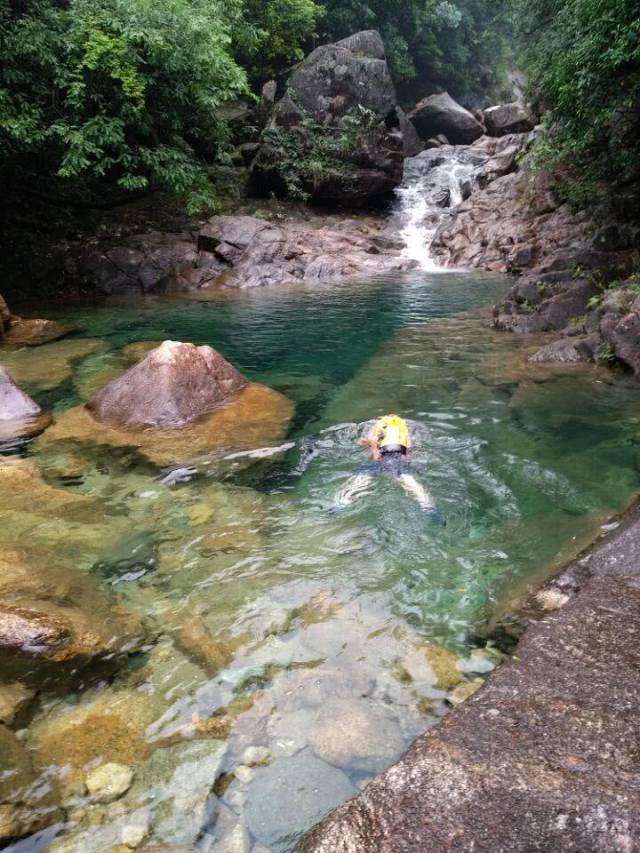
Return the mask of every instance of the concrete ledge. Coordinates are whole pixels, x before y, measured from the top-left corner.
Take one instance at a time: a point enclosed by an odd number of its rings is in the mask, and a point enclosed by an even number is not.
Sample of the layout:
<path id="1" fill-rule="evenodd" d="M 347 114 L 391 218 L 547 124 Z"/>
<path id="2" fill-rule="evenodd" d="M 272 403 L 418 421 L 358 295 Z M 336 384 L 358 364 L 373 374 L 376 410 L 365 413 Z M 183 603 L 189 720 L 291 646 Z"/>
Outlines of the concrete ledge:
<path id="1" fill-rule="evenodd" d="M 546 600 L 558 608 L 525 631 L 513 661 L 500 666 L 478 693 L 415 742 L 400 761 L 376 779 L 358 796 L 331 813 L 304 837 L 297 848 L 300 853 L 426 853 L 433 851 L 466 851 L 498 853 L 541 851 L 620 852 L 640 850 L 640 510 L 634 509 L 622 524 L 585 556 L 579 558 L 545 588 Z"/>

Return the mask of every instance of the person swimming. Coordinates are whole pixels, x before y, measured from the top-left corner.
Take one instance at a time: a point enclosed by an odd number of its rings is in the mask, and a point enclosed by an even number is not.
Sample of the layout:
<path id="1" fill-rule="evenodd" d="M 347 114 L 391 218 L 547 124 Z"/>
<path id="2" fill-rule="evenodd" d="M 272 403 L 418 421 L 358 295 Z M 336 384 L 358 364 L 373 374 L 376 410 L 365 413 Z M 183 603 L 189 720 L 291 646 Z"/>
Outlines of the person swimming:
<path id="1" fill-rule="evenodd" d="M 338 496 L 338 503 L 344 506 L 352 503 L 370 491 L 375 477 L 386 474 L 396 479 L 408 495 L 415 499 L 421 508 L 442 524 L 446 523 L 440 512 L 436 508 L 433 498 L 426 488 L 413 475 L 409 459 L 409 454 L 412 444 L 407 422 L 398 415 L 388 414 L 376 421 L 365 436 L 358 441 L 358 445 L 369 448 L 373 461 L 359 470 L 345 485 Z"/>

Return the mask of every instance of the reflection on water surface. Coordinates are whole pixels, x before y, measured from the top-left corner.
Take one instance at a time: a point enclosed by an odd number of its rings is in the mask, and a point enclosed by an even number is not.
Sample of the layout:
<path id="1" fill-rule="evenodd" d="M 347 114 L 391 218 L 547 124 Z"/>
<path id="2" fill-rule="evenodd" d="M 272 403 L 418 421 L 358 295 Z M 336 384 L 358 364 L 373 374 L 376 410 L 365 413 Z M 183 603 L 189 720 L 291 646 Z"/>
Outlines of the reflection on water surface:
<path id="1" fill-rule="evenodd" d="M 153 300 L 60 312 L 61 317 L 84 325 L 85 335 L 32 350 L 3 353 L 3 360 L 27 392 L 59 414 L 83 401 L 145 351 L 130 344 L 169 338 L 213 345 L 252 379 L 278 389 L 296 404 L 294 421 L 278 450 L 257 456 L 200 453 L 165 471 L 128 447 L 111 448 L 91 441 L 40 441 L 6 454 L 0 468 L 0 556 L 9 593 L 74 617 L 85 642 L 117 642 L 130 656 L 76 673 L 62 662 L 45 670 L 4 661 L 0 688 L 4 773 L 0 775 L 1 830 L 16 850 L 101 851 L 122 843 L 143 849 L 165 844 L 210 851 L 289 850 L 300 832 L 397 758 L 412 739 L 477 687 L 501 656 L 477 639 L 494 612 L 524 582 L 577 551 L 637 487 L 638 404 L 635 382 L 594 368 L 545 368 L 525 362 L 532 342 L 489 330 L 485 307 L 505 291 L 505 280 L 474 274 L 420 275 L 373 282 Z M 446 529 L 434 527 L 394 483 L 380 479 L 371 494 L 348 508 L 338 509 L 334 495 L 366 458 L 354 443 L 368 420 L 391 409 L 409 418 L 417 446 L 412 464 L 449 520 Z"/>

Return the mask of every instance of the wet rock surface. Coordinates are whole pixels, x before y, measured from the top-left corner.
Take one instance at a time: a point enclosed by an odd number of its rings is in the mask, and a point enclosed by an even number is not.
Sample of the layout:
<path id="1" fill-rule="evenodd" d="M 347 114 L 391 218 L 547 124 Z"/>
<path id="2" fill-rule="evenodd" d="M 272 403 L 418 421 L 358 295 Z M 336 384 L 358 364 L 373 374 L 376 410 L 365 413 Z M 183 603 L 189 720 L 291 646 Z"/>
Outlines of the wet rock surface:
<path id="1" fill-rule="evenodd" d="M 634 737 L 638 726 L 640 609 L 639 572 L 640 514 L 636 509 L 624 524 L 586 556 L 572 563 L 545 591 L 555 596 L 554 612 L 527 629 L 516 651 L 517 659 L 499 668 L 479 691 L 412 746 L 401 761 L 373 781 L 359 796 L 337 809 L 308 834 L 297 848 L 301 853 L 373 851 L 473 850 L 478 851 L 551 849 L 573 851 L 634 849 L 640 839 L 640 799 L 634 785 L 639 769 Z"/>
<path id="2" fill-rule="evenodd" d="M 295 757 L 276 759 L 270 766 L 258 770 L 250 786 L 246 810 L 248 827 L 256 838 L 276 853 L 282 853 L 291 847 L 300 833 L 312 821 L 355 792 L 353 785 L 342 771 L 313 756 L 309 751 L 305 750 Z M 295 808 L 290 807 L 292 793 L 295 799 Z"/>
<path id="3" fill-rule="evenodd" d="M 515 159 L 512 167 L 486 182 L 485 187 L 475 192 L 458 207 L 454 220 L 444 226 L 436 237 L 432 248 L 434 256 L 446 266 L 478 267 L 495 271 L 516 273 L 535 268 L 541 273 L 556 269 L 570 269 L 575 263 L 568 260 L 570 253 L 576 264 L 580 252 L 583 262 L 590 259 L 586 238 L 589 225 L 587 215 L 571 213 L 567 205 L 561 205 L 555 200 L 543 175 L 533 176 L 526 171 L 518 170 Z M 562 267 L 563 255 L 566 259 Z"/>
<path id="4" fill-rule="evenodd" d="M 196 419 L 179 428 L 137 429 L 118 429 L 98 422 L 84 406 L 75 407 L 62 414 L 42 437 L 40 447 L 55 450 L 55 445 L 61 442 L 74 441 L 80 444 L 99 445 L 115 448 L 134 448 L 155 465 L 163 467 L 194 460 L 198 455 L 247 451 L 272 446 L 283 438 L 294 412 L 294 404 L 280 393 L 259 384 L 249 383 L 226 405 L 214 412 Z"/>
<path id="5" fill-rule="evenodd" d="M 16 347 L 35 347 L 61 339 L 80 330 L 77 325 L 65 324 L 55 321 L 43 319 L 28 319 L 12 316 L 10 325 L 5 331 L 4 338 L 0 340 L 6 345 Z"/>

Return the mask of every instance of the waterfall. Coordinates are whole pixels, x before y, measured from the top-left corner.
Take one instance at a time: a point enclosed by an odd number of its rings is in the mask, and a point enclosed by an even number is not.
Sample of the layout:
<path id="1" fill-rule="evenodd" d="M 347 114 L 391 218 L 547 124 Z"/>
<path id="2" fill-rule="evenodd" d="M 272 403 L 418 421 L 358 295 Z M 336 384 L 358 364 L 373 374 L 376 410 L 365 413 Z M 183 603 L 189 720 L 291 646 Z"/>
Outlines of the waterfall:
<path id="1" fill-rule="evenodd" d="M 446 220 L 450 219 L 461 202 L 468 198 L 474 188 L 477 176 L 486 158 L 468 146 L 444 146 L 440 148 L 429 149 L 412 158 L 406 159 L 403 183 L 396 191 L 397 199 L 393 217 L 393 221 L 404 243 L 403 256 L 418 262 L 420 268 L 431 271 L 441 269 L 431 256 L 430 248 L 437 231 Z"/>

